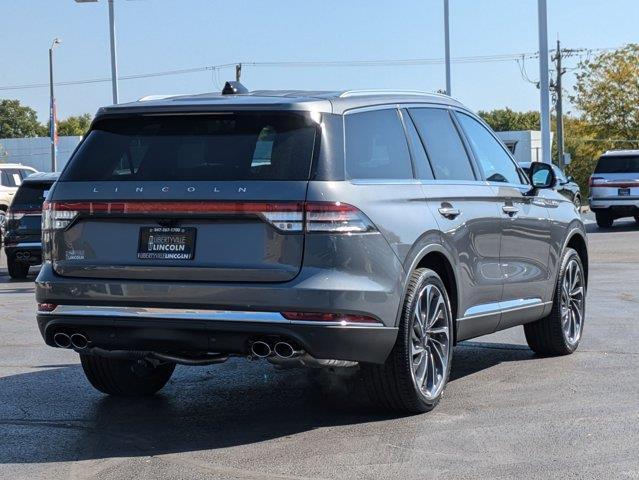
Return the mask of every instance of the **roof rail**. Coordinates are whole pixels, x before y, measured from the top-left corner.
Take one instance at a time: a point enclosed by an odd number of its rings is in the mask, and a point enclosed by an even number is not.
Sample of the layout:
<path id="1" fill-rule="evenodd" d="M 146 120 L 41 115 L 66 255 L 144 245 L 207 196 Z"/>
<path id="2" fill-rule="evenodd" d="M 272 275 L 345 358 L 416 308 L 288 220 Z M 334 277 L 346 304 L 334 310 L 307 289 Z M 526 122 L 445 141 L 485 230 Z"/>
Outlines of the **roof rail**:
<path id="1" fill-rule="evenodd" d="M 389 90 L 381 89 L 382 90 L 375 89 L 371 89 L 365 90 L 351 90 L 345 91 L 340 93 L 339 97 L 343 98 L 360 96 L 375 95 L 388 95 L 390 96 L 395 95 L 418 96 L 438 96 L 450 98 L 448 96 L 440 93 L 432 92 L 428 92 L 416 90 L 395 90 L 387 89 Z"/>
<path id="2" fill-rule="evenodd" d="M 177 96 L 180 96 L 178 95 L 148 95 L 138 99 L 137 101 L 142 102 L 146 101 L 161 100 Z"/>

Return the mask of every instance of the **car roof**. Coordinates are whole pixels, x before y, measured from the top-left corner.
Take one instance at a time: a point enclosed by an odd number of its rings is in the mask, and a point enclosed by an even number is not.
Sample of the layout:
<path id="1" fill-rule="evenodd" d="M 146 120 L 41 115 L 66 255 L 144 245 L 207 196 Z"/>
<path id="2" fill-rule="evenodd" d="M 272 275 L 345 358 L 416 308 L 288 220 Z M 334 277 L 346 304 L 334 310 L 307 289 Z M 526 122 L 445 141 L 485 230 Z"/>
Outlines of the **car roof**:
<path id="1" fill-rule="evenodd" d="M 626 156 L 639 156 L 639 150 L 635 149 L 634 150 L 630 149 L 626 149 L 628 150 L 609 150 L 602 154 L 601 158 L 607 157 Z"/>
<path id="2" fill-rule="evenodd" d="M 111 114 L 141 112 L 150 110 L 167 112 L 202 111 L 234 109 L 245 109 L 249 110 L 262 109 L 312 111 L 341 114 L 351 109 L 378 106 L 390 104 L 430 104 L 462 106 L 460 102 L 443 94 L 404 90 L 356 90 L 334 91 L 276 90 L 258 90 L 243 94 L 230 94 L 212 93 L 168 96 L 156 95 L 145 97 L 135 102 L 126 103 L 101 108 L 97 114 Z"/>
<path id="3" fill-rule="evenodd" d="M 44 182 L 48 182 L 53 183 L 59 179 L 60 173 L 58 172 L 38 172 L 31 174 L 26 177 L 22 180 L 22 184 L 27 183 L 36 182 L 40 183 Z"/>
<path id="4" fill-rule="evenodd" d="M 26 169 L 33 170 L 34 172 L 38 171 L 31 167 L 26 165 L 15 163 L 0 163 L 0 169 L 10 168 L 15 169 L 15 168 L 22 169 Z"/>

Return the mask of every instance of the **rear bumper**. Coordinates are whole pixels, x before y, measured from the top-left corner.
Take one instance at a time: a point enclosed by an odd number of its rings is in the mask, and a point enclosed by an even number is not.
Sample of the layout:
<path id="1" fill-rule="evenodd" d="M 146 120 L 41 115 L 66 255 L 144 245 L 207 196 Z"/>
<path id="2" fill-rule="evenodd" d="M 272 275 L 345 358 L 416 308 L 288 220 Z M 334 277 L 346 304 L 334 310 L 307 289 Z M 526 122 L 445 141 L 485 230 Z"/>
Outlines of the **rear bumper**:
<path id="1" fill-rule="evenodd" d="M 5 244 L 5 253 L 7 257 L 21 262 L 36 265 L 42 263 L 41 242 L 20 242 L 22 243 Z"/>
<path id="2" fill-rule="evenodd" d="M 590 197 L 589 200 L 590 209 L 594 211 L 605 211 L 613 213 L 625 214 L 632 215 L 639 211 L 639 197 Z"/>
<path id="3" fill-rule="evenodd" d="M 288 282 L 260 283 L 147 280 L 102 279 L 66 277 L 56 274 L 48 261 L 44 263 L 36 280 L 36 298 L 39 303 L 50 303 L 62 306 L 50 313 L 37 314 L 40 328 L 47 344 L 51 345 L 54 329 L 74 329 L 97 342 L 96 346 L 113 349 L 157 349 L 163 351 L 202 351 L 247 354 L 249 342 L 256 336 L 282 336 L 294 341 L 315 358 L 383 363 L 394 344 L 397 333 L 396 325 L 403 293 L 404 272 L 395 255 L 376 255 L 362 265 L 347 272 L 334 268 L 303 267 L 296 278 Z M 282 311 L 305 312 L 321 312 L 371 316 L 381 323 L 347 325 L 289 321 L 280 315 Z M 76 305 L 76 311 L 69 310 Z"/>
<path id="4" fill-rule="evenodd" d="M 287 340 L 296 344 L 315 358 L 345 360 L 376 363 L 383 363 L 394 345 L 397 334 L 397 328 L 380 325 L 331 325 L 312 322 L 290 321 L 275 312 L 251 312 L 149 308 L 74 306 L 60 306 L 51 313 L 39 312 L 37 318 L 40 331 L 47 345 L 54 346 L 53 335 L 59 332 L 70 334 L 81 333 L 89 340 L 90 345 L 109 350 L 144 350 L 173 353 L 182 352 L 215 352 L 240 355 L 248 355 L 251 342 L 259 338 L 270 337 Z"/>

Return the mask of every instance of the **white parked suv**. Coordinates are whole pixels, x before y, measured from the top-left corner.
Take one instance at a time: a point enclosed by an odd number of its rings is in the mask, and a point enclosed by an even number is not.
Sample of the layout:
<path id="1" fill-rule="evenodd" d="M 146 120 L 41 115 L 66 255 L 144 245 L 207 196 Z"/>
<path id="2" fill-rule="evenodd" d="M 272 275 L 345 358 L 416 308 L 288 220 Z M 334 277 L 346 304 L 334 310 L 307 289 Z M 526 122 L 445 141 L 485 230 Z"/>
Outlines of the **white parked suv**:
<path id="1" fill-rule="evenodd" d="M 18 188 L 22 184 L 22 179 L 38 171 L 30 167 L 19 164 L 4 164 L 0 163 L 0 230 L 4 229 L 6 217 L 6 212 Z"/>
<path id="2" fill-rule="evenodd" d="M 589 201 L 591 210 L 595 213 L 598 226 L 604 228 L 608 228 L 612 226 L 614 220 L 625 217 L 634 217 L 639 224 L 639 150 L 610 150 L 601 156 L 590 179 L 590 196 Z"/>

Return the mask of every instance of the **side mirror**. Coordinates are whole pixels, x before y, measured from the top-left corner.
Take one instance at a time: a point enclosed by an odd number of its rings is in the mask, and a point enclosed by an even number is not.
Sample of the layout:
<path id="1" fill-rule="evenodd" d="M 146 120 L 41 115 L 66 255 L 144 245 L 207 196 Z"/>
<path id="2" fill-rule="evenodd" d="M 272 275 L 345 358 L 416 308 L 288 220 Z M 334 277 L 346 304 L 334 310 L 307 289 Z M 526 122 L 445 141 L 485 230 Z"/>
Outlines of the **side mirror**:
<path id="1" fill-rule="evenodd" d="M 556 177 L 551 165 L 543 162 L 534 162 L 531 164 L 529 176 L 533 188 L 540 189 L 544 189 L 553 188 L 556 183 Z"/>
<path id="2" fill-rule="evenodd" d="M 570 175 L 569 174 L 566 178 L 568 182 L 574 182 L 574 178 Z"/>

